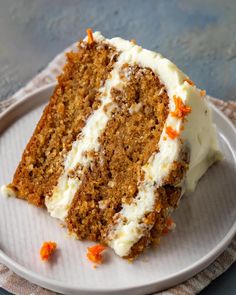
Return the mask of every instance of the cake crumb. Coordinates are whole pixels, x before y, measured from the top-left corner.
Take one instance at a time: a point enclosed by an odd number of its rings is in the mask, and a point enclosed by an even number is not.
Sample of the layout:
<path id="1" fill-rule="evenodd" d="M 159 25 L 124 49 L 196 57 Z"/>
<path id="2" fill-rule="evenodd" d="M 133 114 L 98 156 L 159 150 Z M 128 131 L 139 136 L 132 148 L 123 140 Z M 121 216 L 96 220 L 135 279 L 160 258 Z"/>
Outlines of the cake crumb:
<path id="1" fill-rule="evenodd" d="M 40 250 L 40 256 L 43 261 L 48 261 L 51 256 L 52 256 L 55 251 L 57 247 L 57 244 L 54 242 L 48 241 L 50 242 L 44 242 Z"/>
<path id="2" fill-rule="evenodd" d="M 98 244 L 97 245 L 90 247 L 86 248 L 88 249 L 87 256 L 87 258 L 92 262 L 96 264 L 101 264 L 103 260 L 102 253 L 106 248 L 105 246 Z"/>

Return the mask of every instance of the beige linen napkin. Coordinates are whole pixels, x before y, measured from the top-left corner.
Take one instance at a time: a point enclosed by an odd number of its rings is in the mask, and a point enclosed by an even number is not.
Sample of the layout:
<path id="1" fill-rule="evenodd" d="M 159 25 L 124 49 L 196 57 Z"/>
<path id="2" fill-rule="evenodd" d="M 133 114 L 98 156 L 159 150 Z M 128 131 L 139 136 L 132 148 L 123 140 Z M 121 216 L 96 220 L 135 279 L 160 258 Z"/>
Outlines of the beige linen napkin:
<path id="1" fill-rule="evenodd" d="M 179 285 L 162 292 L 155 293 L 161 295 L 187 295 L 196 294 L 203 290 L 206 286 L 229 268 L 236 260 L 236 235 L 231 243 L 225 251 L 209 266 L 204 270 L 185 282 Z M 65 52 L 72 50 L 77 46 L 73 44 L 60 54 L 39 74 L 24 87 L 21 89 L 10 98 L 0 102 L 0 112 L 6 109 L 15 102 L 21 100 L 25 95 L 34 91 L 38 88 L 46 85 L 55 81 L 56 77 L 60 72 L 65 60 Z M 46 290 L 31 283 L 20 277 L 14 273 L 5 266 L 0 264 L 0 286 L 8 291 L 18 295 L 55 295 L 56 293 Z M 233 123 L 236 127 L 236 102 L 231 101 L 225 102 L 221 100 L 209 97 L 209 100 L 215 104 Z"/>

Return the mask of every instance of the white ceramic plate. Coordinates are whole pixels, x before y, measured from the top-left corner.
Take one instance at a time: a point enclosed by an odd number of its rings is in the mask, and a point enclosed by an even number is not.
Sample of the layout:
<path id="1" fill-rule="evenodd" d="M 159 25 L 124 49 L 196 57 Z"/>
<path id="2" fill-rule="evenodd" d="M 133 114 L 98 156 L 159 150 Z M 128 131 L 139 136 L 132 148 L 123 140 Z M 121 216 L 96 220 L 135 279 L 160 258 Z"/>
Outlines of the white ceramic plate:
<path id="1" fill-rule="evenodd" d="M 24 201 L 13 198 L 7 198 L 0 197 L 0 261 L 23 277 L 37 284 L 52 290 L 67 294 L 102 294 L 106 293 L 119 294 L 137 294 L 149 293 L 170 287 L 189 278 L 210 264 L 226 247 L 236 232 L 236 133 L 234 128 L 227 118 L 212 106 L 214 118 L 218 131 L 220 147 L 224 155 L 224 160 L 210 168 L 206 175 L 202 178 L 194 194 L 182 199 L 179 209 L 175 212 L 174 217 L 177 227 L 174 232 L 164 237 L 158 249 L 151 249 L 132 264 L 114 255 L 111 250 L 107 251 L 104 264 L 95 269 L 86 258 L 86 249 L 91 243 L 77 241 L 67 235 L 66 230 L 60 227 L 58 221 L 50 217 L 45 210 L 36 208 Z M 44 105 L 51 95 L 54 85 L 50 85 L 26 97 L 0 116 L 0 184 L 9 183 L 20 158 L 23 150 L 41 114 Z M 42 262 L 39 257 L 39 250 L 42 242 L 47 240 L 57 241 L 59 249 L 55 258 L 51 263 Z"/>

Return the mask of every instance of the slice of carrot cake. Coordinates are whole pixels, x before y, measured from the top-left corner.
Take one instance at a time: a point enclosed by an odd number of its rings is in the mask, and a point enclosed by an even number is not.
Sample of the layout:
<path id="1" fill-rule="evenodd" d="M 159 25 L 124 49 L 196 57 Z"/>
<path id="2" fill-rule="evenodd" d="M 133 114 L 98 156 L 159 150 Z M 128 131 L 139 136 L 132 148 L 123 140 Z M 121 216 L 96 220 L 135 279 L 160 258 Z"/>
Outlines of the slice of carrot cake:
<path id="1" fill-rule="evenodd" d="M 163 232 L 170 224 L 170 214 L 178 205 L 181 196 L 186 190 L 193 191 L 199 178 L 203 175 L 211 164 L 217 160 L 219 153 L 217 145 L 215 126 L 212 122 L 211 112 L 206 101 L 205 93 L 197 88 L 192 81 L 171 62 L 157 53 L 144 49 L 132 42 L 120 38 L 106 39 L 98 32 L 93 34 L 88 29 L 88 37 L 78 44 L 78 51 L 67 53 L 67 62 L 62 73 L 58 78 L 58 83 L 28 144 L 25 149 L 12 181 L 5 189 L 14 192 L 18 198 L 22 198 L 37 206 L 44 206 L 52 216 L 64 221 L 69 231 L 79 238 L 100 242 L 111 247 L 117 255 L 127 258 L 134 258 L 153 242 L 158 242 Z"/>

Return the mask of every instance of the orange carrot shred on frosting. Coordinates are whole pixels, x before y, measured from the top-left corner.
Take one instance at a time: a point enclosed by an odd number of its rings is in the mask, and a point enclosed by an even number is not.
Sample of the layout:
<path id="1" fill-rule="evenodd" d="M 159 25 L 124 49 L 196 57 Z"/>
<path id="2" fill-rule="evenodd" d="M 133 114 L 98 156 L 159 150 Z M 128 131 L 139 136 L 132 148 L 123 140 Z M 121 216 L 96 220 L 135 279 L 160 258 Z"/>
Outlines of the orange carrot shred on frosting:
<path id="1" fill-rule="evenodd" d="M 191 79 L 187 78 L 183 80 L 185 81 L 192 86 L 196 85 L 195 84 Z"/>
<path id="2" fill-rule="evenodd" d="M 183 104 L 183 102 L 181 98 L 177 96 L 174 95 L 173 97 L 175 104 L 175 110 L 171 112 L 171 115 L 178 118 L 183 118 L 189 114 L 190 112 L 191 114 L 191 107 Z"/>
<path id="3" fill-rule="evenodd" d="M 86 30 L 88 38 L 88 43 L 91 44 L 94 42 L 92 29 L 90 28 L 89 28 Z"/>
<path id="4" fill-rule="evenodd" d="M 174 139 L 179 136 L 179 133 L 170 126 L 167 126 L 166 128 L 166 132 L 168 136 L 172 139 Z"/>
<path id="5" fill-rule="evenodd" d="M 49 242 L 44 242 L 40 250 L 40 255 L 41 259 L 45 261 L 49 260 L 49 259 L 54 252 L 55 252 L 57 245 L 55 242 L 51 242 L 51 241 Z"/>
<path id="6" fill-rule="evenodd" d="M 200 90 L 200 94 L 201 96 L 205 96 L 206 95 L 206 91 L 204 90 Z"/>
<path id="7" fill-rule="evenodd" d="M 104 246 L 99 244 L 88 248 L 87 257 L 90 261 L 95 263 L 97 264 L 101 264 L 102 262 L 102 255 L 101 253 L 107 248 Z"/>

